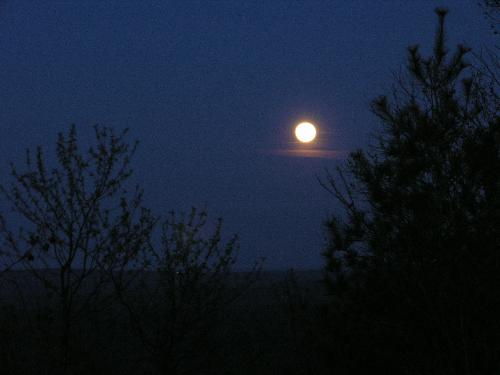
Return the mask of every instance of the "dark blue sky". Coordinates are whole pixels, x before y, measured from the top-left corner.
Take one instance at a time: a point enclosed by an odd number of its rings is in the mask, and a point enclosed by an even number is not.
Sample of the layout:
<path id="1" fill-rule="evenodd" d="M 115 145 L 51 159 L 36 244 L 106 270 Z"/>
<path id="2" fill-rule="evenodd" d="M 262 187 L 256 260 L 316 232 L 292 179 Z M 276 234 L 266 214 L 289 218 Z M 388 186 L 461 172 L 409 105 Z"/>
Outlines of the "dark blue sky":
<path id="1" fill-rule="evenodd" d="M 378 126 L 369 109 L 369 101 L 378 95 L 389 92 L 392 81 L 391 74 L 405 63 L 407 45 L 421 43 L 427 52 L 432 43 L 436 22 L 433 10 L 436 5 L 447 5 L 451 11 L 448 20 L 449 41 L 454 45 L 460 41 L 477 49 L 484 45 L 493 46 L 494 37 L 474 0 L 432 1 L 264 1 L 90 2 L 28 2 L 3 0 L 0 4 L 0 179 L 6 183 L 8 161 L 21 162 L 26 147 L 43 144 L 52 151 L 57 133 L 74 122 L 83 138 L 88 138 L 92 125 L 97 123 L 118 128 L 131 127 L 131 136 L 142 142 L 134 161 L 135 179 L 145 187 L 147 203 L 159 212 L 206 205 L 211 215 L 224 217 L 226 233 L 237 232 L 241 237 L 241 267 L 259 256 L 266 256 L 268 268 L 314 268 L 323 265 L 320 254 L 323 242 L 321 223 L 335 208 L 333 201 L 315 180 L 325 167 L 332 168 L 341 160 L 293 157 L 277 154 L 273 151 L 297 147 L 292 141 L 292 126 L 303 118 L 316 122 L 320 129 L 320 142 L 323 149 L 347 151 L 366 146 L 370 132 Z"/>

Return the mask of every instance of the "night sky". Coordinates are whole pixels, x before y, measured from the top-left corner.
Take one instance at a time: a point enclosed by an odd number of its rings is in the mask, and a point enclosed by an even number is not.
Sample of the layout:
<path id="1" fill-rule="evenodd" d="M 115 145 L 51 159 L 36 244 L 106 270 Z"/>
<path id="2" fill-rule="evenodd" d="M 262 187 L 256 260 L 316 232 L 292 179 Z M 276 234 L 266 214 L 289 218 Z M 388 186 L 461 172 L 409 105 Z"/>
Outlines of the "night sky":
<path id="1" fill-rule="evenodd" d="M 406 58 L 406 47 L 419 42 L 427 52 L 432 43 L 437 20 L 433 10 L 438 4 L 449 7 L 448 27 L 450 46 L 462 42 L 476 49 L 493 44 L 494 37 L 474 0 L 432 1 L 265 1 L 89 2 L 28 2 L 4 0 L 0 5 L 0 180 L 7 183 L 9 161 L 22 163 L 25 148 L 41 144 L 52 153 L 57 133 L 75 123 L 83 142 L 92 139 L 92 124 L 131 129 L 130 138 L 142 141 L 133 164 L 135 172 L 133 179 L 145 188 L 147 205 L 159 213 L 205 206 L 213 217 L 223 216 L 226 233 L 239 233 L 241 239 L 240 268 L 247 267 L 256 257 L 265 256 L 267 269 L 300 268 L 321 268 L 323 239 L 322 222 L 336 207 L 331 197 L 322 189 L 317 180 L 326 168 L 333 169 L 343 158 L 303 158 L 280 152 L 297 148 L 292 136 L 292 127 L 301 120 L 307 119 L 317 124 L 320 132 L 317 148 L 343 152 L 366 146 L 378 123 L 369 110 L 370 99 L 390 91 L 393 73 L 402 67 Z"/>

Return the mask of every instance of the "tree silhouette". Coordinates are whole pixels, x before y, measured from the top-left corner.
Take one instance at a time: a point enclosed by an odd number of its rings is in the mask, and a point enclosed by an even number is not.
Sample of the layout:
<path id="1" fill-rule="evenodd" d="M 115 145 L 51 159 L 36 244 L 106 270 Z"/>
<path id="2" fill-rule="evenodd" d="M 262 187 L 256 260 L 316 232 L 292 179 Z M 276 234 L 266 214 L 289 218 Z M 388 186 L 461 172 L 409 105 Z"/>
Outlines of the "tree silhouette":
<path id="1" fill-rule="evenodd" d="M 500 0 L 481 0 L 477 2 L 481 7 L 483 11 L 484 16 L 489 23 L 492 30 L 494 34 L 498 34 L 500 30 L 498 30 L 500 23 Z"/>
<path id="2" fill-rule="evenodd" d="M 193 208 L 188 215 L 171 213 L 163 223 L 160 247 L 152 246 L 147 256 L 148 262 L 144 267 L 133 270 L 123 268 L 121 272 L 114 274 L 115 283 L 121 301 L 128 313 L 132 330 L 141 341 L 146 353 L 145 362 L 152 363 L 161 374 L 173 374 L 193 371 L 197 373 L 204 364 L 211 349 L 207 339 L 220 322 L 221 314 L 227 306 L 241 296 L 249 286 L 256 281 L 262 262 L 256 263 L 250 272 L 238 279 L 232 272 L 232 267 L 235 262 L 239 245 L 237 236 L 232 236 L 225 242 L 222 233 L 222 220 L 218 218 L 213 229 L 207 228 L 207 213 Z"/>
<path id="3" fill-rule="evenodd" d="M 11 204 L 13 209 L 23 220 L 23 226 L 17 232 L 10 229 L 5 217 L 0 217 L 3 255 L 13 262 L 17 262 L 43 285 L 49 297 L 54 295 L 56 331 L 59 337 L 58 348 L 59 363 L 53 363 L 54 371 L 58 369 L 63 373 L 71 373 L 73 364 L 72 349 L 75 338 L 76 323 L 92 309 L 101 308 L 110 302 L 110 274 L 114 269 L 123 268 L 134 260 L 147 243 L 155 220 L 147 209 L 142 208 L 142 192 L 137 187 L 131 196 L 125 190 L 125 185 L 132 172 L 130 168 L 130 161 L 137 144 L 129 145 L 125 140 L 126 130 L 118 135 L 110 128 L 95 126 L 95 145 L 84 154 L 79 149 L 75 126 L 72 126 L 67 135 L 60 133 L 56 144 L 57 166 L 49 170 L 41 147 L 37 148 L 34 157 L 28 149 L 25 168 L 22 172 L 12 165 L 12 175 L 13 181 L 9 187 L 2 186 L 1 191 Z"/>
<path id="4" fill-rule="evenodd" d="M 338 169 L 336 176 L 328 173 L 321 182 L 343 206 L 345 214 L 334 216 L 325 223 L 330 242 L 325 250 L 327 283 L 332 295 L 330 329 L 338 340 L 330 349 L 335 361 L 334 368 L 348 372 L 380 369 L 386 372 L 417 374 L 462 374 L 491 373 L 499 370 L 500 328 L 497 318 L 500 312 L 500 278 L 500 127 L 498 95 L 492 92 L 488 76 L 472 68 L 465 60 L 470 49 L 460 45 L 451 57 L 447 51 L 444 26 L 446 11 L 437 8 L 438 24 L 432 57 L 422 58 L 418 46 L 409 48 L 407 75 L 398 78 L 392 97 L 383 96 L 373 101 L 372 110 L 383 126 L 370 150 L 352 152 L 345 166 Z"/>

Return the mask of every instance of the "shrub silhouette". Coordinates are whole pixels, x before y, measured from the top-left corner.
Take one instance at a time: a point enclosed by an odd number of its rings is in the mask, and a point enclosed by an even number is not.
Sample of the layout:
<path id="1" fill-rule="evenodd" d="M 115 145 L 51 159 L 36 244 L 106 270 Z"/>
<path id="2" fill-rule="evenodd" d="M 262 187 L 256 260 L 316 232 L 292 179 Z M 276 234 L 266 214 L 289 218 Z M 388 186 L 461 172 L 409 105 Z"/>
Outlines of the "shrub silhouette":
<path id="1" fill-rule="evenodd" d="M 206 361 L 211 352 L 211 347 L 208 340 L 221 322 L 223 311 L 256 281 L 261 265 L 259 261 L 244 277 L 237 279 L 232 275 L 232 267 L 235 262 L 239 245 L 237 236 L 233 236 L 224 242 L 222 234 L 222 220 L 218 218 L 213 229 L 207 228 L 207 213 L 193 208 L 188 215 L 171 213 L 162 226 L 161 243 L 158 247 L 152 246 L 147 257 L 150 261 L 142 268 L 131 271 L 126 269 L 114 275 L 115 283 L 121 301 L 127 311 L 133 331 L 140 340 L 145 350 L 144 363 L 152 363 L 159 373 L 166 374 L 207 371 Z"/>

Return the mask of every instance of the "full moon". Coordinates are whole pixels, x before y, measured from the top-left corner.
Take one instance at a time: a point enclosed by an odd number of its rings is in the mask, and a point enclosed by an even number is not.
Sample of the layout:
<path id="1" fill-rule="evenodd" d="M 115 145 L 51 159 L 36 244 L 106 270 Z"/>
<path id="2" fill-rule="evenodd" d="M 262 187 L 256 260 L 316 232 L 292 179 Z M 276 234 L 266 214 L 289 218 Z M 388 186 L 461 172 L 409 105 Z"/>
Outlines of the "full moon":
<path id="1" fill-rule="evenodd" d="M 295 129 L 295 135 L 297 139 L 301 142 L 305 143 L 309 143 L 315 139 L 317 133 L 316 128 L 312 123 L 307 122 L 303 122 L 299 124 L 298 124 Z"/>

